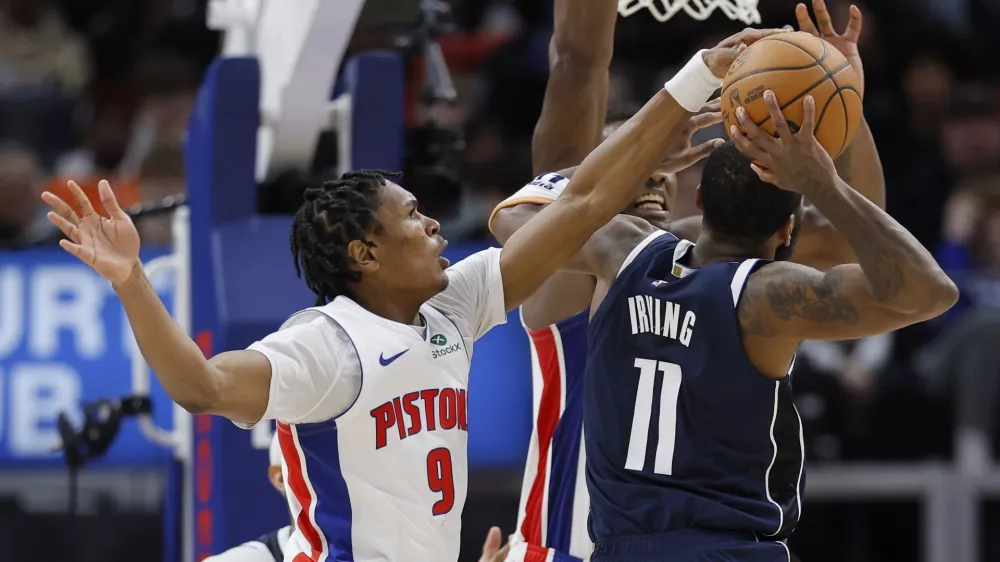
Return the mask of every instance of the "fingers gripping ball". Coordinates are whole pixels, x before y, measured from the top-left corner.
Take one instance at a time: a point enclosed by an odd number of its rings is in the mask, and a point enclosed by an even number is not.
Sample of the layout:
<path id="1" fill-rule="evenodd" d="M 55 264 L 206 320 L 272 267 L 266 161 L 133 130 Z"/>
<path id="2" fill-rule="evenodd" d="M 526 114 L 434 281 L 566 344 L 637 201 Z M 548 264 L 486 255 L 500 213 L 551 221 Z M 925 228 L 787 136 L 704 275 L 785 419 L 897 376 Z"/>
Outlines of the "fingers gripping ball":
<path id="1" fill-rule="evenodd" d="M 816 138 L 832 157 L 838 156 L 849 144 L 858 128 L 862 114 L 861 86 L 858 77 L 844 56 L 829 43 L 808 33 L 796 32 L 776 35 L 762 39 L 743 51 L 731 66 L 725 78 L 721 97 L 723 120 L 726 131 L 731 137 L 730 126 L 735 125 L 741 129 L 734 110 L 741 105 L 763 131 L 773 135 L 775 130 L 762 95 L 769 89 L 773 91 L 791 130 L 797 131 L 803 117 L 803 99 L 807 94 L 813 96 L 816 102 Z"/>

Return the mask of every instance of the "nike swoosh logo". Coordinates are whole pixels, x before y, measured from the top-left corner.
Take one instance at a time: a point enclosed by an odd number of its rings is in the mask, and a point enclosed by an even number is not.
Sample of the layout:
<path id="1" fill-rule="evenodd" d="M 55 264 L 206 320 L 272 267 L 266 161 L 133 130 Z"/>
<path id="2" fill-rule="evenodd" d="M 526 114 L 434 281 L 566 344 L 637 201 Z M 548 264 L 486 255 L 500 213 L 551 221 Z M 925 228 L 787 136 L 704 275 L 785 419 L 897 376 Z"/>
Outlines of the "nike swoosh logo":
<path id="1" fill-rule="evenodd" d="M 410 350 L 405 349 L 404 350 L 395 355 L 388 358 L 384 358 L 384 353 L 380 354 L 379 361 L 381 366 L 387 366 L 389 365 L 404 354 Z"/>

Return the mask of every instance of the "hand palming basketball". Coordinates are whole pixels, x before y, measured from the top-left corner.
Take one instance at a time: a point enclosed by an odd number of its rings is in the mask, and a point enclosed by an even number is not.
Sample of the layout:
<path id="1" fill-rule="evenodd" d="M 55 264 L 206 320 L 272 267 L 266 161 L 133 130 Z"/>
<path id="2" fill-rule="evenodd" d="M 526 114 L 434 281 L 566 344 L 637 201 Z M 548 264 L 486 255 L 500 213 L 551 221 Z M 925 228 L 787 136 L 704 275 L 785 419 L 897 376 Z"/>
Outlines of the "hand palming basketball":
<path id="1" fill-rule="evenodd" d="M 747 28 L 721 41 L 716 47 L 706 50 L 703 54 L 703 59 L 716 77 L 723 78 L 738 55 L 749 46 L 764 38 L 774 35 L 791 31 L 790 25 L 779 29 L 761 29 Z"/>
<path id="2" fill-rule="evenodd" d="M 833 184 L 837 176 L 834 161 L 814 136 L 816 120 L 816 102 L 810 94 L 803 97 L 804 113 L 801 127 L 793 132 L 780 108 L 776 97 L 772 91 L 768 90 L 762 94 L 770 116 L 778 135 L 773 135 L 765 132 L 755 124 L 743 107 L 737 108 L 735 113 L 746 134 L 732 131 L 732 135 L 738 149 L 753 160 L 751 167 L 761 180 L 786 190 L 794 191 L 809 196 L 812 190 L 825 188 Z"/>
<path id="3" fill-rule="evenodd" d="M 116 285 L 124 283 L 139 263 L 140 238 L 137 230 L 130 217 L 121 209 L 107 180 L 102 180 L 99 185 L 100 198 L 108 217 L 104 217 L 97 213 L 79 185 L 72 181 L 67 183 L 80 214 L 65 201 L 50 192 L 43 192 L 42 198 L 52 209 L 47 216 L 69 239 L 60 241 L 60 246 L 90 266 L 104 278 Z"/>
<path id="4" fill-rule="evenodd" d="M 838 34 L 834 28 L 830 13 L 823 0 L 812 0 L 813 11 L 816 17 L 816 22 L 810 17 L 808 7 L 803 3 L 797 4 L 795 12 L 800 31 L 806 32 L 825 40 L 838 49 L 850 63 L 858 77 L 861 86 L 864 86 L 864 73 L 858 46 L 862 27 L 863 19 L 861 10 L 855 5 L 850 6 L 850 20 L 843 33 Z"/>

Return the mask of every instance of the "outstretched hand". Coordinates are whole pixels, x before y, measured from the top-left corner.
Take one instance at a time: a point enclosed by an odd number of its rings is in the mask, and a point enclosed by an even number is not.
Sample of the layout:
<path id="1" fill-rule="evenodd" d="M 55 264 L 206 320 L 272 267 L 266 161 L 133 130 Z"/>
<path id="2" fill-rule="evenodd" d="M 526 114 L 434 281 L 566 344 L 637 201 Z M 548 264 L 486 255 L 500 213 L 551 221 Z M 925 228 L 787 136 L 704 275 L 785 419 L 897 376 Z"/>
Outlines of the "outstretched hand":
<path id="1" fill-rule="evenodd" d="M 41 199 L 53 209 L 46 216 L 69 238 L 60 241 L 60 246 L 90 266 L 101 276 L 116 285 L 125 283 L 139 263 L 140 240 L 138 232 L 131 219 L 120 207 L 107 180 L 102 180 L 99 185 L 99 193 L 102 204 L 108 216 L 104 217 L 97 213 L 79 185 L 72 181 L 67 184 L 79 213 L 69 204 L 51 192 L 44 192 Z"/>
<path id="2" fill-rule="evenodd" d="M 800 3 L 796 5 L 795 13 L 800 31 L 806 32 L 825 40 L 835 47 L 845 56 L 857 75 L 862 85 L 864 84 L 864 72 L 858 46 L 862 28 L 863 18 L 861 10 L 855 5 L 850 5 L 850 21 L 842 33 L 837 33 L 833 26 L 832 19 L 824 0 L 812 0 L 813 12 L 815 13 L 816 21 L 811 18 L 806 4 Z"/>
<path id="3" fill-rule="evenodd" d="M 743 107 L 736 108 L 736 116 L 745 132 L 745 137 L 735 125 L 731 126 L 731 135 L 739 150 L 755 162 L 750 166 L 762 180 L 783 189 L 807 194 L 811 191 L 831 186 L 838 177 L 833 160 L 814 136 L 815 120 L 815 99 L 811 96 L 805 96 L 803 103 L 804 114 L 802 126 L 797 132 L 793 133 L 781 111 L 774 93 L 768 89 L 763 96 L 775 127 L 776 137 L 770 135 L 760 129 L 748 115 Z"/>
<path id="4" fill-rule="evenodd" d="M 747 28 L 742 31 L 727 38 L 721 42 L 715 47 L 704 52 L 702 58 L 717 78 L 724 78 L 729 68 L 742 50 L 763 38 L 780 33 L 792 32 L 791 26 L 776 29 L 761 29 Z"/>
<path id="5" fill-rule="evenodd" d="M 691 145 L 692 137 L 696 132 L 719 123 L 723 120 L 720 105 L 720 100 L 716 99 L 708 103 L 696 114 L 691 117 L 680 134 L 676 138 L 674 145 L 670 148 L 661 164 L 660 168 L 671 173 L 677 173 L 691 166 L 705 158 L 716 148 L 724 144 L 724 140 L 716 138 L 695 146 Z"/>

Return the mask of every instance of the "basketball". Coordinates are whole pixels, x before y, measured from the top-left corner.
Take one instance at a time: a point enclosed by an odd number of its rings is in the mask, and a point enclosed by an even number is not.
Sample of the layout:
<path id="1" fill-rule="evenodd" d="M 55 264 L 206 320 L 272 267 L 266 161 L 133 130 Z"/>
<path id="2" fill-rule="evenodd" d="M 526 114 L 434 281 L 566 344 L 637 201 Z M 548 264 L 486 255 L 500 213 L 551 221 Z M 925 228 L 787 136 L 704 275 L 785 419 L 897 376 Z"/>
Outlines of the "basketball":
<path id="1" fill-rule="evenodd" d="M 749 47 L 736 59 L 726 75 L 722 89 L 721 104 L 726 133 L 731 135 L 730 126 L 735 125 L 741 129 L 734 110 L 739 106 L 743 106 L 752 120 L 764 131 L 774 135 L 774 130 L 763 95 L 768 88 L 773 92 L 792 131 L 797 131 L 803 119 L 803 98 L 810 94 L 815 100 L 815 137 L 834 159 L 849 145 L 858 127 L 862 114 L 862 87 L 857 75 L 843 54 L 829 43 L 808 33 L 794 32 L 767 37 Z"/>

